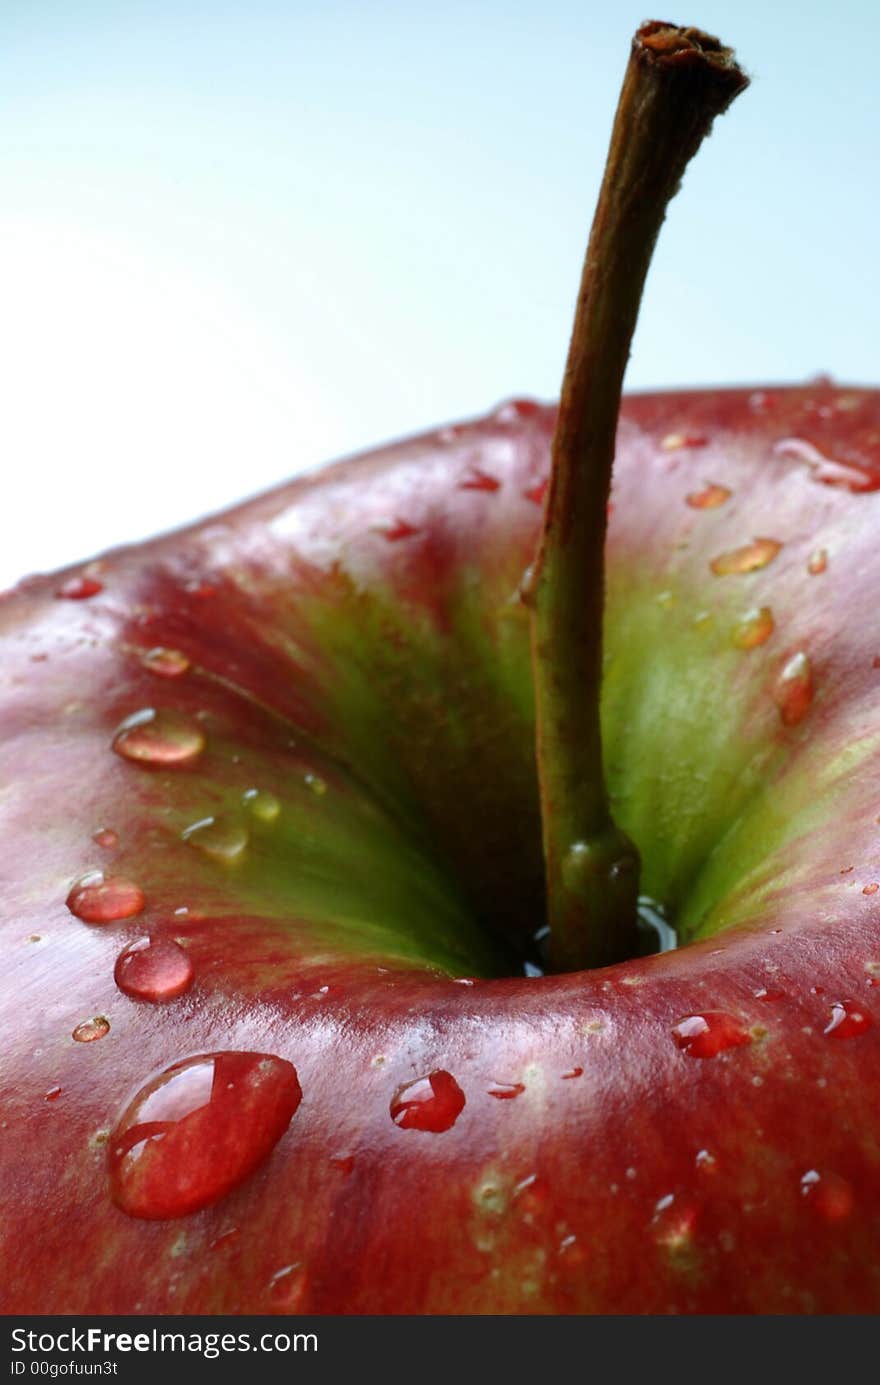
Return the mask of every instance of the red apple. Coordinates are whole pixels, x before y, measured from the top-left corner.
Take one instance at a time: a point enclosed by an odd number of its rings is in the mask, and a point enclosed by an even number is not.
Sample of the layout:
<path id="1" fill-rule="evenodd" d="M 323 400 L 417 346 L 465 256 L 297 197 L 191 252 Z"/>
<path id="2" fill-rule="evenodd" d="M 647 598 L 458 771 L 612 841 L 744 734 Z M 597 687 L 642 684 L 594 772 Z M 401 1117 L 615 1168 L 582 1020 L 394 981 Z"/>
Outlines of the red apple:
<path id="1" fill-rule="evenodd" d="M 5 1312 L 394 1313 L 874 1312 L 880 1309 L 880 654 L 874 611 L 880 586 L 880 393 L 819 382 L 800 388 L 632 396 L 620 415 L 607 555 L 603 736 L 611 809 L 642 855 L 642 892 L 665 907 L 682 945 L 674 952 L 543 977 L 517 975 L 546 921 L 528 611 L 520 592 L 540 531 L 556 411 L 529 401 L 342 463 L 185 530 L 52 576 L 26 580 L 2 601 L 3 1131 L 0 1159 Z"/>

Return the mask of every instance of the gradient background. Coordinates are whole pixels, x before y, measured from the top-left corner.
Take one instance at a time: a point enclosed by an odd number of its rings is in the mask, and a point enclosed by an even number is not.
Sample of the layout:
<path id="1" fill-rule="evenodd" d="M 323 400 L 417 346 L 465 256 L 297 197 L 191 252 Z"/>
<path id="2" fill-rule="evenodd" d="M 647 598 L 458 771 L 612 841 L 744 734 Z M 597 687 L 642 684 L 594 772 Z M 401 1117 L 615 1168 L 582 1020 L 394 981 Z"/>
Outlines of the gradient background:
<path id="1" fill-rule="evenodd" d="M 449 0 L 442 7 L 366 0 L 205 0 L 3 0 L 0 15 L 0 451 L 6 490 L 0 512 L 0 584 L 187 520 L 339 454 L 489 407 L 510 393 L 556 395 L 586 237 L 630 36 L 647 4 Z M 753 0 L 697 0 L 674 18 L 700 24 L 734 45 L 754 81 L 689 171 L 660 240 L 629 368 L 628 388 L 801 379 L 825 370 L 851 383 L 880 383 L 878 292 L 880 7 L 872 0 L 770 5 Z"/>

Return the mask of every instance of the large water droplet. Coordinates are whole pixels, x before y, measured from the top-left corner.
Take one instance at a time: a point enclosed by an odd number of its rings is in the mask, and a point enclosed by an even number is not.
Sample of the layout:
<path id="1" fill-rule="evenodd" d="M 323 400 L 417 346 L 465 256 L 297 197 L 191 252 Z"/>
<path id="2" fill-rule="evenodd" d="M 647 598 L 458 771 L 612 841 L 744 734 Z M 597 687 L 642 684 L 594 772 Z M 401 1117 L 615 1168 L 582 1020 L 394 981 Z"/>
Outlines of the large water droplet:
<path id="1" fill-rule="evenodd" d="M 175 940 L 168 938 L 155 939 L 142 938 L 127 946 L 117 959 L 114 971 L 114 980 L 121 991 L 133 999 L 154 1002 L 165 1002 L 176 998 L 190 988 L 194 978 L 194 969 L 188 954 Z"/>
<path id="2" fill-rule="evenodd" d="M 720 576 L 752 573 L 764 568 L 772 562 L 782 547 L 779 541 L 768 538 L 757 538 L 750 543 L 741 547 L 724 553 L 713 559 L 710 565 L 712 572 Z"/>
<path id="3" fill-rule="evenodd" d="M 686 497 L 686 503 L 694 509 L 713 509 L 721 506 L 729 499 L 732 493 L 730 489 L 724 486 L 716 484 L 709 484 L 699 491 L 690 493 Z"/>
<path id="4" fill-rule="evenodd" d="M 102 1039 L 110 1032 L 110 1022 L 103 1016 L 98 1016 L 82 1022 L 75 1027 L 71 1036 L 77 1043 L 90 1043 Z"/>
<path id="5" fill-rule="evenodd" d="M 183 839 L 195 848 L 214 859 L 225 862 L 234 862 L 242 856 L 248 844 L 249 838 L 248 830 L 243 824 L 231 819 L 224 818 L 206 817 L 186 828 L 182 834 Z"/>
<path id="6" fill-rule="evenodd" d="M 832 1172 L 821 1173 L 815 1169 L 811 1169 L 802 1176 L 800 1183 L 802 1196 L 807 1200 L 812 1208 L 824 1221 L 832 1223 L 844 1220 L 850 1215 L 854 1207 L 854 1195 L 850 1184 L 840 1176 Z"/>
<path id="7" fill-rule="evenodd" d="M 118 1123 L 109 1142 L 110 1193 L 116 1205 L 134 1218 L 153 1219 L 180 1217 L 211 1205 L 240 1185 L 269 1155 L 287 1129 L 302 1097 L 294 1065 L 276 1056 L 250 1052 L 225 1052 L 196 1056 L 175 1064 L 150 1082 L 135 1096 Z"/>
<path id="8" fill-rule="evenodd" d="M 811 661 L 805 652 L 799 651 L 790 657 L 784 664 L 777 677 L 773 691 L 773 696 L 783 724 L 790 727 L 796 726 L 808 712 L 812 703 L 814 692 Z"/>
<path id="9" fill-rule="evenodd" d="M 133 917 L 141 913 L 145 905 L 145 894 L 135 882 L 117 877 L 106 877 L 102 871 L 92 871 L 81 877 L 73 886 L 66 899 L 67 908 L 79 919 L 90 924 L 103 924 Z"/>
<path id="10" fill-rule="evenodd" d="M 855 1003 L 849 1000 L 832 1003 L 829 1021 L 824 1030 L 824 1034 L 834 1039 L 845 1040 L 859 1036 L 871 1028 L 873 1024 L 872 1018 Z"/>
<path id="11" fill-rule="evenodd" d="M 256 788 L 252 788 L 243 793 L 243 802 L 253 816 L 264 823 L 270 823 L 275 821 L 279 815 L 281 808 L 281 804 L 278 798 L 270 792 Z"/>
<path id="12" fill-rule="evenodd" d="M 145 767 L 169 768 L 186 767 L 197 759 L 206 746 L 204 733 L 195 721 L 184 713 L 171 709 L 144 708 L 127 717 L 120 725 L 112 742 L 112 749 L 125 759 Z"/>
<path id="13" fill-rule="evenodd" d="M 151 672 L 163 677 L 171 679 L 178 678 L 188 671 L 190 667 L 190 662 L 187 656 L 178 650 L 159 646 L 146 651 L 142 657 L 142 663 Z"/>
<path id="14" fill-rule="evenodd" d="M 436 1070 L 428 1075 L 406 1084 L 398 1089 L 390 1104 L 390 1114 L 393 1121 L 402 1129 L 411 1129 L 440 1133 L 449 1129 L 453 1126 L 465 1105 L 464 1093 L 450 1073 L 444 1070 Z"/>
<path id="15" fill-rule="evenodd" d="M 725 1051 L 751 1042 L 749 1034 L 735 1017 L 723 1012 L 706 1012 L 685 1017 L 673 1027 L 672 1034 L 677 1045 L 689 1058 L 710 1059 Z"/>
<path id="16" fill-rule="evenodd" d="M 87 599 L 103 591 L 103 584 L 95 578 L 87 575 L 81 575 L 70 578 L 57 589 L 56 595 L 61 598 L 75 600 Z"/>
<path id="17" fill-rule="evenodd" d="M 735 629 L 733 640 L 736 647 L 744 649 L 751 649 L 761 646 L 772 634 L 775 627 L 774 617 L 770 608 L 765 606 L 758 608 L 754 608 L 746 613 Z"/>

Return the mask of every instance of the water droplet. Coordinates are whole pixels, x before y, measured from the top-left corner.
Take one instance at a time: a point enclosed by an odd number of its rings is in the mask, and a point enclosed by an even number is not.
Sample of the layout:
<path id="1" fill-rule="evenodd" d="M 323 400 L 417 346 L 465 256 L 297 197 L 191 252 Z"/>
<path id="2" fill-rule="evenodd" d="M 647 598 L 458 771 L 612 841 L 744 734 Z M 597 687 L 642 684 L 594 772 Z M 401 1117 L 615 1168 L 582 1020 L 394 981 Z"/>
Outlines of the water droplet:
<path id="1" fill-rule="evenodd" d="M 861 1010 L 857 1004 L 851 1001 L 840 1001 L 832 1004 L 830 1019 L 823 1032 L 827 1036 L 841 1040 L 854 1038 L 864 1033 L 872 1027 L 873 1022 L 870 1015 Z"/>
<path id="2" fill-rule="evenodd" d="M 686 449 L 694 449 L 706 446 L 708 442 L 708 438 L 704 433 L 695 431 L 680 431 L 669 433 L 662 438 L 660 445 L 663 450 L 668 452 Z"/>
<path id="3" fill-rule="evenodd" d="M 112 743 L 113 750 L 125 759 L 145 767 L 171 768 L 188 766 L 198 758 L 205 746 L 205 736 L 199 726 L 185 713 L 170 709 L 143 708 L 128 717 L 120 724 Z"/>
<path id="4" fill-rule="evenodd" d="M 133 917 L 141 913 L 145 905 L 145 895 L 137 883 L 118 877 L 106 877 L 102 871 L 92 871 L 81 877 L 73 886 L 65 900 L 68 910 L 82 921 L 92 924 L 102 924 Z"/>
<path id="5" fill-rule="evenodd" d="M 493 476 L 476 467 L 472 467 L 459 483 L 459 489 L 484 491 L 489 493 L 497 491 L 501 484 L 499 480 Z"/>
<path id="6" fill-rule="evenodd" d="M 749 650 L 758 647 L 767 641 L 775 629 L 775 624 L 771 609 L 766 607 L 754 608 L 747 613 L 738 624 L 734 633 L 733 641 L 736 647 Z"/>
<path id="7" fill-rule="evenodd" d="M 133 1099 L 113 1132 L 109 1146 L 110 1185 L 113 1202 L 131 1216 L 144 1219 L 162 1219 L 188 1215 L 216 1202 L 241 1184 L 267 1158 L 288 1127 L 302 1097 L 294 1065 L 278 1057 L 254 1052 L 222 1052 L 192 1057 L 175 1064 L 147 1084 Z"/>
<path id="8" fill-rule="evenodd" d="M 828 457 L 816 446 L 807 440 L 795 437 L 781 439 L 774 447 L 774 455 L 806 464 L 809 469 L 810 478 L 818 483 L 834 487 L 843 487 L 855 493 L 874 491 L 880 487 L 880 477 L 868 471 L 860 464 Z"/>
<path id="9" fill-rule="evenodd" d="M 855 1202 L 852 1188 L 846 1180 L 832 1172 L 821 1173 L 815 1169 L 811 1169 L 803 1175 L 800 1181 L 801 1193 L 818 1215 L 824 1220 L 831 1223 L 843 1220 L 851 1214 Z"/>
<path id="10" fill-rule="evenodd" d="M 307 773 L 304 777 L 304 782 L 311 792 L 317 796 L 321 796 L 325 794 L 327 790 L 327 786 L 326 781 L 319 776 L 312 773 Z"/>
<path id="11" fill-rule="evenodd" d="M 774 701 L 779 711 L 783 725 L 790 727 L 797 726 L 808 712 L 812 703 L 814 692 L 811 661 L 803 651 L 799 651 L 786 660 L 777 676 L 773 691 Z"/>
<path id="12" fill-rule="evenodd" d="M 465 1104 L 465 1095 L 449 1071 L 435 1070 L 427 1076 L 419 1078 L 400 1087 L 390 1103 L 390 1115 L 395 1124 L 402 1129 L 411 1129 L 440 1133 L 450 1129 L 455 1123 Z"/>
<path id="13" fill-rule="evenodd" d="M 62 1089 L 60 1085 L 56 1085 L 49 1088 L 45 1093 L 45 1100 L 49 1102 L 54 1102 L 59 1098 L 62 1092 Z"/>
<path id="14" fill-rule="evenodd" d="M 185 829 L 182 834 L 183 839 L 195 848 L 214 859 L 225 862 L 237 861 L 243 854 L 248 844 L 249 836 L 247 829 L 244 825 L 231 819 L 209 816 L 194 823 Z"/>
<path id="15" fill-rule="evenodd" d="M 193 964 L 185 950 L 174 939 L 164 938 L 153 940 L 146 937 L 129 944 L 118 957 L 114 971 L 114 980 L 121 991 L 133 999 L 154 1002 L 165 1002 L 176 998 L 190 988 L 194 978 Z"/>
<path id="16" fill-rule="evenodd" d="M 689 1058 L 710 1059 L 725 1051 L 751 1042 L 749 1034 L 735 1017 L 723 1012 L 707 1012 L 686 1017 L 673 1027 L 672 1034 L 677 1045 Z"/>
<path id="17" fill-rule="evenodd" d="M 865 885 L 862 891 L 863 895 L 869 896 L 877 893 L 880 888 L 880 884 L 873 882 Z"/>
<path id="18" fill-rule="evenodd" d="M 71 1036 L 77 1043 L 90 1043 L 102 1039 L 110 1030 L 110 1022 L 103 1016 L 98 1016 L 82 1022 L 75 1027 Z"/>
<path id="19" fill-rule="evenodd" d="M 750 573 L 764 568 L 772 562 L 782 547 L 781 542 L 768 538 L 757 538 L 750 543 L 739 548 L 721 554 L 709 563 L 713 574 L 720 576 Z"/>
<path id="20" fill-rule="evenodd" d="M 759 987 L 752 992 L 754 997 L 768 1003 L 774 1003 L 785 998 L 785 994 L 782 990 L 771 989 L 764 987 Z"/>
<path id="21" fill-rule="evenodd" d="M 538 401 L 527 398 L 514 398 L 504 402 L 497 407 L 492 416 L 495 421 L 506 424 L 512 424 L 519 420 L 527 420 L 540 414 L 542 407 Z"/>
<path id="22" fill-rule="evenodd" d="M 103 584 L 93 577 L 81 575 L 66 580 L 57 590 L 56 595 L 60 598 L 75 600 L 87 599 L 103 591 Z"/>
<path id="23" fill-rule="evenodd" d="M 278 798 L 272 793 L 252 787 L 243 794 L 243 802 L 254 817 L 265 823 L 270 823 L 275 821 L 279 815 L 281 808 L 281 804 Z"/>
<path id="24" fill-rule="evenodd" d="M 297 1262 L 286 1266 L 276 1272 L 270 1281 L 269 1290 L 269 1311 L 281 1314 L 296 1314 L 302 1312 L 308 1289 L 308 1276 L 304 1266 Z"/>
<path id="25" fill-rule="evenodd" d="M 525 1091 L 525 1083 L 505 1083 L 496 1081 L 488 1090 L 488 1094 L 498 1099 L 504 1100 L 516 1098 Z"/>
<path id="26" fill-rule="evenodd" d="M 146 651 L 142 656 L 142 663 L 151 672 L 163 677 L 171 679 L 178 678 L 188 671 L 190 667 L 190 661 L 186 655 L 175 649 L 158 646 Z"/>
<path id="27" fill-rule="evenodd" d="M 391 524 L 381 530 L 384 538 L 389 542 L 397 542 L 417 535 L 420 531 L 419 527 L 414 526 L 400 518 L 396 518 Z"/>
<path id="28" fill-rule="evenodd" d="M 708 484 L 700 491 L 689 493 L 686 497 L 686 503 L 694 509 L 710 509 L 720 507 L 729 499 L 732 493 L 730 489 L 724 486 L 716 484 Z"/>
<path id="29" fill-rule="evenodd" d="M 823 549 L 817 549 L 810 556 L 807 563 L 807 570 L 810 575 L 819 575 L 826 571 L 828 564 L 828 559 L 827 550 Z"/>
<path id="30" fill-rule="evenodd" d="M 523 493 L 523 497 L 532 503 L 538 506 L 542 506 L 549 488 L 549 478 L 545 478 L 527 489 Z"/>
<path id="31" fill-rule="evenodd" d="M 717 1158 L 708 1150 L 704 1148 L 698 1151 L 695 1157 L 695 1166 L 702 1174 L 715 1174 L 717 1171 Z"/>
<path id="32" fill-rule="evenodd" d="M 111 849 L 118 846 L 119 840 L 118 834 L 114 829 L 102 827 L 95 830 L 92 835 L 92 840 L 98 845 L 106 849 Z"/>
<path id="33" fill-rule="evenodd" d="M 582 1076 L 583 1072 L 583 1068 L 579 1066 L 576 1066 L 565 1072 L 561 1075 L 563 1080 L 570 1080 Z"/>
<path id="34" fill-rule="evenodd" d="M 204 600 L 209 599 L 215 596 L 217 589 L 215 585 L 203 578 L 196 577 L 188 580 L 184 585 L 184 591 L 200 600 Z"/>
<path id="35" fill-rule="evenodd" d="M 669 1194 L 658 1200 L 653 1214 L 652 1225 L 653 1235 L 656 1242 L 672 1252 L 681 1251 L 692 1239 L 696 1224 L 698 1212 L 695 1205 Z"/>

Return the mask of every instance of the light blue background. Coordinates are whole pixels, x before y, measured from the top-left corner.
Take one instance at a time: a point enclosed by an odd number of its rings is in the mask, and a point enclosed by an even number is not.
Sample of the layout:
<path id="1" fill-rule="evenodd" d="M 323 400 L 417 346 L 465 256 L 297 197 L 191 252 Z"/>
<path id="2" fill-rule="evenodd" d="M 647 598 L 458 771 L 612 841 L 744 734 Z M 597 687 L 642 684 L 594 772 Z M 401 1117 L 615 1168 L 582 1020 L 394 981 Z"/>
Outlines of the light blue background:
<path id="1" fill-rule="evenodd" d="M 0 584 L 188 519 L 340 453 L 488 407 L 513 392 L 552 398 L 558 388 L 583 250 L 631 32 L 645 16 L 643 4 L 452 0 L 442 6 L 348 0 L 231 3 L 7 0 L 0 10 L 0 449 L 8 488 L 0 513 Z M 675 18 L 711 29 L 735 47 L 755 80 L 694 163 L 661 237 L 628 373 L 629 388 L 800 379 L 824 370 L 851 382 L 880 383 L 878 324 L 879 104 L 875 85 L 880 16 L 875 0 L 828 5 L 695 0 Z"/>

